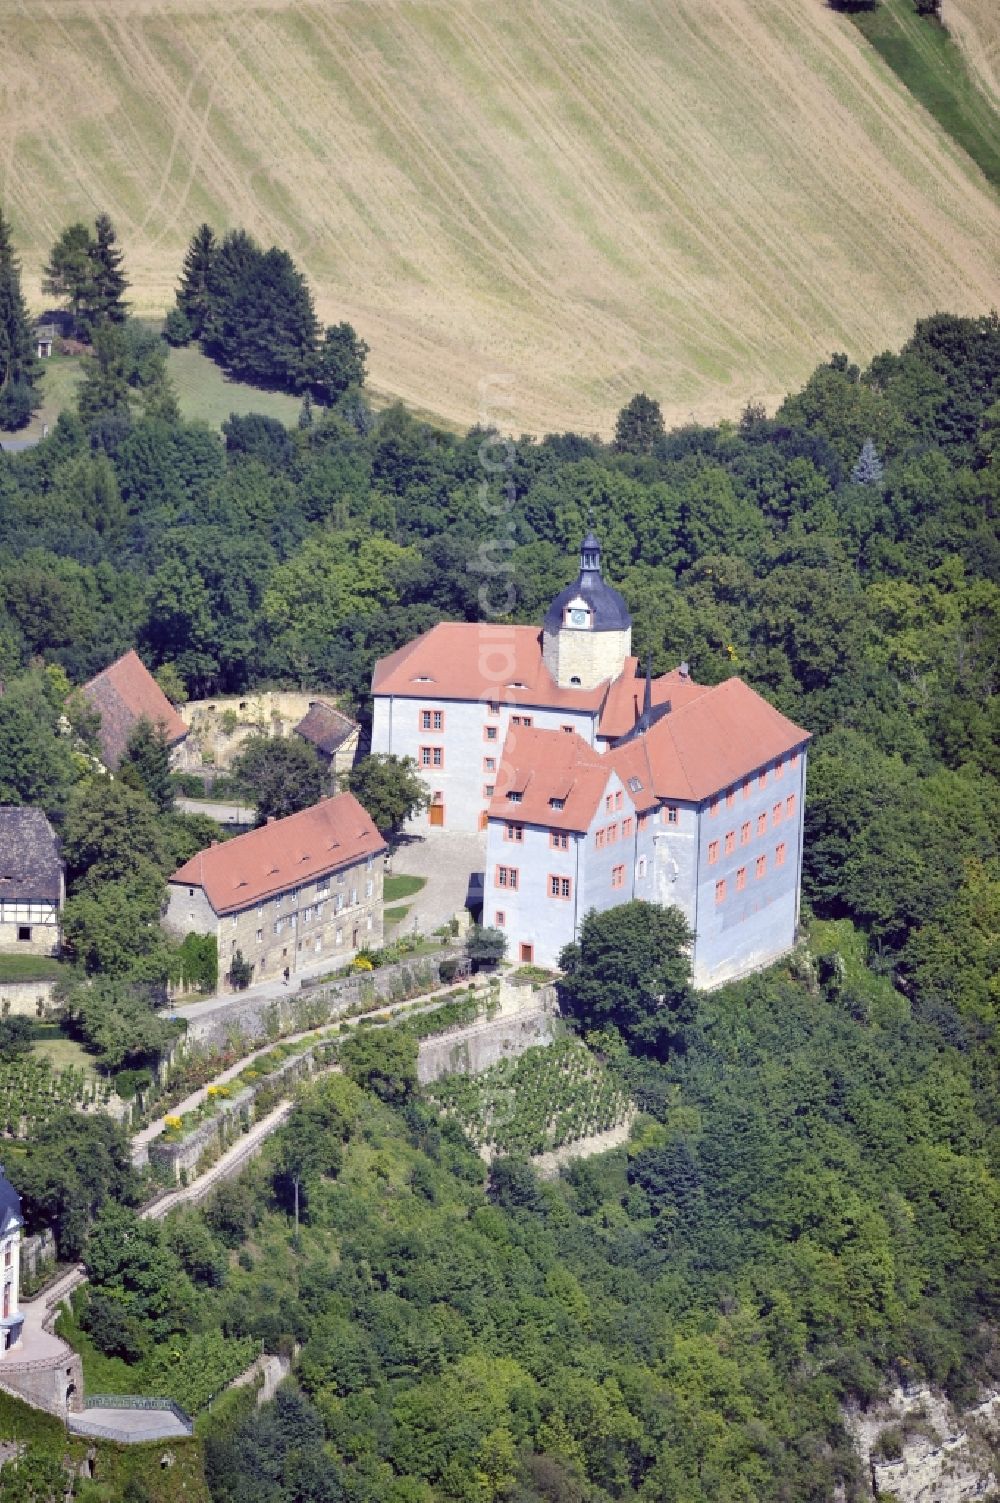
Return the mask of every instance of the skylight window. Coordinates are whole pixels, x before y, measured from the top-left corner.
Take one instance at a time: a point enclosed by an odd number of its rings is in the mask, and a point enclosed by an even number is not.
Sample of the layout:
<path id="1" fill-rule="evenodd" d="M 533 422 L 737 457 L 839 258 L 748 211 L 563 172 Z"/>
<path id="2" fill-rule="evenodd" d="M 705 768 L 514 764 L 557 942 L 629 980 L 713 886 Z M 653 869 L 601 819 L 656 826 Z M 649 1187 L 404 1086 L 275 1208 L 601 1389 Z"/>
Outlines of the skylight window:
<path id="1" fill-rule="evenodd" d="M 643 785 L 640 779 L 635 776 L 633 776 L 627 779 L 627 786 L 632 793 L 639 793 L 642 789 Z"/>

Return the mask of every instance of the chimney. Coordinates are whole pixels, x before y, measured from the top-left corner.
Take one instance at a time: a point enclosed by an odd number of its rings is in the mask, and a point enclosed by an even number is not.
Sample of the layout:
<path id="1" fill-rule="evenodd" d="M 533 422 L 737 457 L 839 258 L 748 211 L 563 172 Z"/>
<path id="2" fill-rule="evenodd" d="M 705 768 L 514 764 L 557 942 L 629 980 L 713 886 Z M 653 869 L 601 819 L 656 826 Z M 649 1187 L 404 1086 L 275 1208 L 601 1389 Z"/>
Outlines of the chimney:
<path id="1" fill-rule="evenodd" d="M 651 669 L 651 651 L 647 656 L 647 661 L 643 711 L 643 715 L 648 718 L 652 708 Z"/>
<path id="2" fill-rule="evenodd" d="M 266 824 L 270 825 L 274 823 L 276 819 L 276 816 L 272 815 L 267 816 Z"/>

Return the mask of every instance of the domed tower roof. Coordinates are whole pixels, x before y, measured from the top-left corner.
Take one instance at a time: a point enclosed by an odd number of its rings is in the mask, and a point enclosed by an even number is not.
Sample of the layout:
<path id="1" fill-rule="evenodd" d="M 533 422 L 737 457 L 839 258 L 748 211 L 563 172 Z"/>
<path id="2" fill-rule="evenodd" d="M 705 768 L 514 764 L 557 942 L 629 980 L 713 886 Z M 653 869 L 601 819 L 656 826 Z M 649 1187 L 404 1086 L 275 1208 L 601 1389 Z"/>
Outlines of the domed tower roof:
<path id="1" fill-rule="evenodd" d="M 603 580 L 601 565 L 601 544 L 591 530 L 583 541 L 580 553 L 580 571 L 576 582 L 567 587 L 555 597 L 544 619 L 543 628 L 546 633 L 557 633 L 564 623 L 566 608 L 571 602 L 582 599 L 591 611 L 591 629 L 595 631 L 628 631 L 631 627 L 631 616 L 622 595 Z"/>

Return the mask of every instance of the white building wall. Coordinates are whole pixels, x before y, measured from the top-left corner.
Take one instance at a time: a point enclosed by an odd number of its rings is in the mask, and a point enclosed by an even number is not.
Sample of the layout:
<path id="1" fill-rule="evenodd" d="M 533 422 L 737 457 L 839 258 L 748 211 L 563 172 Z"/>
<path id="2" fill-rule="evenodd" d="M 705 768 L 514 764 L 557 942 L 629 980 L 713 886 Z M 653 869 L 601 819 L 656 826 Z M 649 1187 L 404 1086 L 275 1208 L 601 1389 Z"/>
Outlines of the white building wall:
<path id="1" fill-rule="evenodd" d="M 0 1240 L 0 1365 L 6 1351 L 13 1347 L 19 1342 L 23 1318 L 19 1306 L 20 1245 L 21 1226 L 12 1226 Z"/>
<path id="2" fill-rule="evenodd" d="M 518 826 L 515 806 L 509 820 L 490 819 L 488 830 L 484 890 L 484 925 L 501 928 L 507 937 L 507 959 L 517 964 L 528 959 L 522 952 L 522 945 L 532 946 L 531 962 L 540 966 L 556 967 L 561 949 L 574 938 L 582 914 L 579 901 L 583 838 L 568 831 L 568 849 L 552 847 L 550 829 L 534 825 L 521 825 L 521 839 L 507 838 L 507 825 Z M 549 889 L 551 876 L 568 879 L 571 885 L 569 898 L 551 897 Z M 502 887 L 497 879 L 500 866 L 518 870 L 518 888 Z M 504 915 L 504 924 L 498 924 L 498 912 Z"/>
<path id="3" fill-rule="evenodd" d="M 537 729 L 558 731 L 563 726 L 570 726 L 590 745 L 594 744 L 596 713 L 524 706 L 498 699 L 499 713 L 491 713 L 489 700 L 438 700 L 428 697 L 378 696 L 374 697 L 371 753 L 413 757 L 432 797 L 439 793 L 444 816 L 437 822 L 447 829 L 472 832 L 481 829 L 491 796 L 485 790 L 501 782 L 501 753 L 509 733 L 515 738 L 518 718 Z M 411 831 L 422 834 L 433 822 L 428 810 L 409 823 Z M 423 749 L 441 748 L 441 765 L 422 765 Z M 433 730 L 434 712 L 442 716 L 442 729 Z M 432 728 L 423 727 L 423 712 L 431 713 Z M 509 746 L 510 754 L 516 754 L 516 738 Z M 496 764 L 492 770 L 486 766 L 489 758 Z"/>
<path id="4" fill-rule="evenodd" d="M 713 813 L 710 800 L 699 811 L 696 934 L 693 968 L 695 986 L 710 987 L 749 974 L 789 952 L 795 944 L 799 913 L 806 759 L 804 750 L 797 755 L 766 764 L 736 787 L 732 803 L 722 794 Z M 725 881 L 725 895 L 717 899 L 716 885 Z M 717 860 L 711 861 L 711 844 L 718 843 Z M 732 834 L 733 851 L 726 853 L 726 840 Z M 784 859 L 779 865 L 778 846 L 784 847 Z M 758 875 L 758 861 L 763 859 L 764 871 Z M 741 887 L 739 872 L 746 873 Z"/>

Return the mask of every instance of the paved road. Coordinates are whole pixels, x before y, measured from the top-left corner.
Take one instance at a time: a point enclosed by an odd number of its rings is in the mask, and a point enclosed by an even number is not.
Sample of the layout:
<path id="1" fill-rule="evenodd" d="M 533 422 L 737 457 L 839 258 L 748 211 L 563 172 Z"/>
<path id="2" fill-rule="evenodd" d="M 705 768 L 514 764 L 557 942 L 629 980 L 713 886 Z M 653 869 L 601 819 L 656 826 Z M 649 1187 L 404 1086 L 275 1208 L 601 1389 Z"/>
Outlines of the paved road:
<path id="1" fill-rule="evenodd" d="M 430 830 L 425 835 L 408 840 L 393 854 L 391 871 L 395 875 L 407 874 L 428 878 L 425 887 L 411 899 L 405 898 L 399 902 L 412 905 L 401 926 L 403 932 L 414 930 L 427 936 L 465 908 L 470 873 L 484 871 L 486 834 Z"/>
<path id="2" fill-rule="evenodd" d="M 175 807 L 183 813 L 194 814 L 203 814 L 221 824 L 227 826 L 253 826 L 256 820 L 256 808 L 238 803 L 204 800 L 179 797 L 175 799 Z"/>

